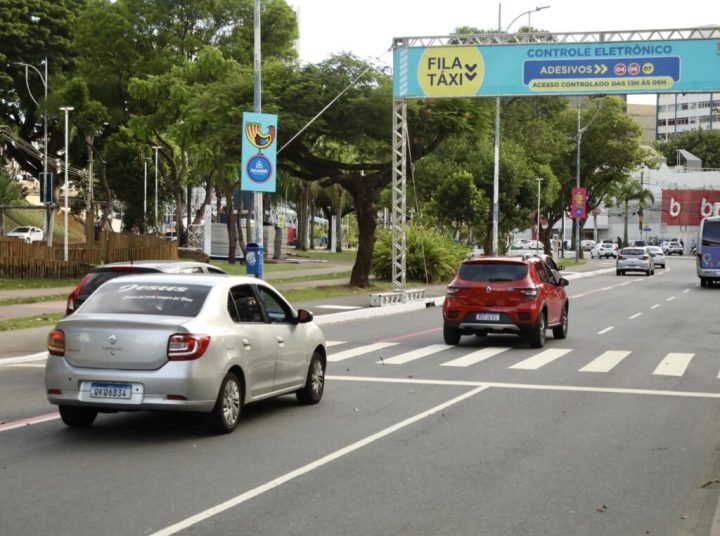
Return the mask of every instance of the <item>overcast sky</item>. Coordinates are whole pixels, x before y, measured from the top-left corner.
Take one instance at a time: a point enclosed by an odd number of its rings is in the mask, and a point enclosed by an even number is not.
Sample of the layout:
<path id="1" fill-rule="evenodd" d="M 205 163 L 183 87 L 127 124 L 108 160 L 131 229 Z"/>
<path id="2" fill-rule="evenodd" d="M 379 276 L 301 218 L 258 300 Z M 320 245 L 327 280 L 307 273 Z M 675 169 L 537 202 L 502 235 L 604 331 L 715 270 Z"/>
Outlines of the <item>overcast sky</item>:
<path id="1" fill-rule="evenodd" d="M 349 52 L 365 60 L 374 60 L 391 65 L 391 55 L 388 51 L 393 37 L 447 35 L 460 26 L 473 26 L 482 29 L 498 28 L 500 4 L 502 29 L 506 29 L 516 17 L 526 11 L 547 5 L 551 7 L 531 14 L 530 21 L 533 27 L 554 32 L 588 32 L 601 31 L 687 28 L 720 24 L 720 7 L 712 0 L 685 0 L 678 2 L 661 2 L 657 0 L 541 0 L 534 2 L 519 0 L 507 0 L 502 3 L 478 0 L 287 0 L 290 5 L 299 9 L 300 38 L 299 51 L 301 61 L 313 63 L 321 61 L 332 53 Z M 512 24 L 510 32 L 528 24 L 528 15 L 523 15 Z M 654 98 L 631 96 L 630 102 L 654 102 Z"/>

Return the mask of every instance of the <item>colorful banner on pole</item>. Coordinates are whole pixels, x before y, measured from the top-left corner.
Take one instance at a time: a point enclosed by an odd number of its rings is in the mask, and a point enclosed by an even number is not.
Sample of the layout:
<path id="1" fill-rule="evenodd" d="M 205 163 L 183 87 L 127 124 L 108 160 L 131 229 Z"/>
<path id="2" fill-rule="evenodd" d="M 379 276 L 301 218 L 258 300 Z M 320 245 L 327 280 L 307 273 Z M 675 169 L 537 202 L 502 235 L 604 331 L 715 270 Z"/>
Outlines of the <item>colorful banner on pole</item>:
<path id="1" fill-rule="evenodd" d="M 243 116 L 241 168 L 241 187 L 242 191 L 271 192 L 276 192 L 276 163 L 277 141 L 277 115 L 245 112 Z"/>
<path id="2" fill-rule="evenodd" d="M 571 212 L 571 218 L 576 219 L 581 219 L 586 218 L 587 189 L 582 187 L 572 187 Z"/>

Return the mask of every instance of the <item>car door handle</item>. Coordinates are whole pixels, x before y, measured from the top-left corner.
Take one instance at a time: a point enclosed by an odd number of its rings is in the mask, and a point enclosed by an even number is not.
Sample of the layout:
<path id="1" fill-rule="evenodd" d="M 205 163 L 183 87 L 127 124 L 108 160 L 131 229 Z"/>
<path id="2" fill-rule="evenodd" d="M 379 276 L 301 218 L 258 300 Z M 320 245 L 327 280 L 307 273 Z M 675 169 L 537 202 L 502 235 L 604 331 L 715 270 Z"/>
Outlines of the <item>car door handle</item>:
<path id="1" fill-rule="evenodd" d="M 279 336 L 278 335 L 277 340 L 278 344 L 282 346 L 285 342 L 283 338 Z"/>
<path id="2" fill-rule="evenodd" d="M 251 345 L 249 339 L 245 338 L 243 338 L 242 341 L 243 347 L 247 349 L 250 349 Z"/>

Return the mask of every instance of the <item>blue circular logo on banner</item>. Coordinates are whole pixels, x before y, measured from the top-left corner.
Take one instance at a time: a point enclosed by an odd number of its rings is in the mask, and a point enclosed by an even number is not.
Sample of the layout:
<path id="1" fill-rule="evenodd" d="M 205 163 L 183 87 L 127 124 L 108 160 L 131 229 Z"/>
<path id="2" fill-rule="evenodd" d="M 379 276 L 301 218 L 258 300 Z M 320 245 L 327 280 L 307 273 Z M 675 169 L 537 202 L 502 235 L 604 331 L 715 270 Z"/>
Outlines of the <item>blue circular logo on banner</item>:
<path id="1" fill-rule="evenodd" d="M 272 165 L 268 158 L 259 153 L 250 158 L 247 162 L 246 169 L 248 177 L 254 182 L 259 183 L 265 182 L 271 178 L 272 174 Z"/>

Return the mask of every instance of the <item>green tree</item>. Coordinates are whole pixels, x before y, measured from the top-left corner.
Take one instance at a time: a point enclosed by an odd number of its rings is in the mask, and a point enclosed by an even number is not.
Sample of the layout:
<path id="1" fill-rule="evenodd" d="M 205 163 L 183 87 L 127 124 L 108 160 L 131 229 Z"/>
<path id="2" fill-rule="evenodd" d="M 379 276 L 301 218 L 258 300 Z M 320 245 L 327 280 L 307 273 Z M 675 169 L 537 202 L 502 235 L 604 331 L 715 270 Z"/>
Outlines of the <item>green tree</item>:
<path id="1" fill-rule="evenodd" d="M 0 172 L 0 205 L 9 205 L 20 204 L 24 202 L 22 189 L 16 181 L 15 181 L 4 172 Z"/>
<path id="2" fill-rule="evenodd" d="M 652 193 L 649 189 L 643 187 L 638 180 L 628 177 L 619 183 L 614 183 L 608 191 L 606 197 L 606 204 L 609 206 L 615 206 L 623 208 L 624 226 L 623 243 L 628 244 L 628 224 L 630 211 L 629 206 L 631 201 L 637 201 L 639 212 L 646 207 L 646 201 L 654 202 L 654 197 Z"/>
<path id="3" fill-rule="evenodd" d="M 668 165 L 678 165 L 678 151 L 682 149 L 686 150 L 701 159 L 704 168 L 720 168 L 720 131 L 716 130 L 692 130 L 673 135 L 669 140 L 656 141 L 655 145 L 656 149 L 667 159 Z"/>

